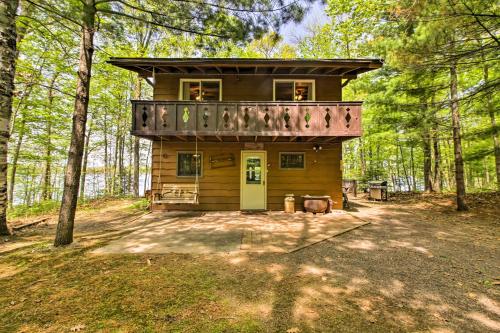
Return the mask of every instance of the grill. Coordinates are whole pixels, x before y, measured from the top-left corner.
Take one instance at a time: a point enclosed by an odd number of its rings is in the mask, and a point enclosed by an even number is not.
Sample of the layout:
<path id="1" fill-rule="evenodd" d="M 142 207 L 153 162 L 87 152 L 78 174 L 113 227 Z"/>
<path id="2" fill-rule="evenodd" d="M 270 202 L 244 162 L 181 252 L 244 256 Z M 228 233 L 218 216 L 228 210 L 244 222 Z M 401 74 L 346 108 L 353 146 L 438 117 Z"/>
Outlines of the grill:
<path id="1" fill-rule="evenodd" d="M 369 182 L 369 199 L 374 200 L 387 201 L 388 197 L 387 185 L 387 181 L 373 181 Z"/>

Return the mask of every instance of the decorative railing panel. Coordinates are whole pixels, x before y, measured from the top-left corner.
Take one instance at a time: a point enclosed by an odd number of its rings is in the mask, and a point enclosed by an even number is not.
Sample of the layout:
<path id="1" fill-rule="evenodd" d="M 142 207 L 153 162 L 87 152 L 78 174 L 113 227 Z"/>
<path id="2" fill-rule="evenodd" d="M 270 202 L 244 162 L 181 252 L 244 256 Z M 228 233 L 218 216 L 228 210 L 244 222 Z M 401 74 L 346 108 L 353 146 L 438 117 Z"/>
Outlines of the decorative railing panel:
<path id="1" fill-rule="evenodd" d="M 139 136 L 174 135 L 259 136 L 347 136 L 352 137 L 361 135 L 361 102 L 303 102 L 299 103 L 287 102 L 205 102 L 167 101 L 132 101 L 133 118 L 132 133 Z"/>

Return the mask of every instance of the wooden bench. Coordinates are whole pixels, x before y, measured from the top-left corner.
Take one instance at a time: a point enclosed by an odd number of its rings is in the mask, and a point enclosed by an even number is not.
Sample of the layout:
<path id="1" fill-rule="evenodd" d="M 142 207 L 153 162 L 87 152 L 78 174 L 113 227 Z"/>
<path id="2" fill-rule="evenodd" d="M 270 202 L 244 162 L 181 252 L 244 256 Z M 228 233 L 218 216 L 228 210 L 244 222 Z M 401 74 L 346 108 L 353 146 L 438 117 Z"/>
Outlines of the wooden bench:
<path id="1" fill-rule="evenodd" d="M 198 204 L 199 188 L 197 184 L 178 183 L 176 184 L 162 184 L 162 188 L 160 193 L 156 193 L 154 197 L 153 204 Z"/>

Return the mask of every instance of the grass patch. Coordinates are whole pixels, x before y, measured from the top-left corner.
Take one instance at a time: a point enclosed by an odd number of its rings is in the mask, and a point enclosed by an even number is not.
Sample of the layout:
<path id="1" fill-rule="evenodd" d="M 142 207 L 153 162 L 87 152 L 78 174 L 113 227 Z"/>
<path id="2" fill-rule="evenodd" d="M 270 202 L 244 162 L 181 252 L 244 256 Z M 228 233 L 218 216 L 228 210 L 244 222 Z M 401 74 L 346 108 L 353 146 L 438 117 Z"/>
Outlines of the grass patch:
<path id="1" fill-rule="evenodd" d="M 147 264 L 147 255 L 95 256 L 86 254 L 87 249 L 65 248 L 47 250 L 43 247 L 33 248 L 28 251 L 20 251 L 2 258 L 7 263 L 24 269 L 7 279 L 0 279 L 0 288 L 6 292 L 0 293 L 0 326 L 3 332 L 16 332 L 20 330 L 52 332 L 67 331 L 78 325 L 85 325 L 85 331 L 156 332 L 162 331 L 175 332 L 261 332 L 262 325 L 254 318 L 243 318 L 235 321 L 233 309 L 221 300 L 222 296 L 219 291 L 225 286 L 216 272 L 218 267 L 211 262 L 199 261 L 184 255 L 169 255 L 153 257 L 152 265 Z"/>
<path id="2" fill-rule="evenodd" d="M 39 203 L 32 205 L 16 205 L 8 209 L 7 213 L 8 219 L 13 219 L 25 217 L 29 217 L 41 215 L 50 214 L 56 213 L 59 209 L 60 205 L 60 201 L 50 200 L 48 201 L 43 201 Z"/>
<path id="3" fill-rule="evenodd" d="M 149 207 L 149 200 L 145 198 L 141 198 L 139 199 L 138 199 L 128 207 L 127 208 L 134 211 L 147 211 Z"/>
<path id="4" fill-rule="evenodd" d="M 57 214 L 60 207 L 60 201 L 50 200 L 48 201 L 44 201 L 31 205 L 16 205 L 8 209 L 7 214 L 9 220 L 52 214 Z M 105 208 L 111 201 L 115 204 L 120 201 L 133 200 L 133 203 L 127 208 L 131 211 L 146 211 L 149 205 L 148 199 L 144 198 L 120 197 L 112 197 L 108 196 L 78 202 L 77 211 L 91 211 Z"/>

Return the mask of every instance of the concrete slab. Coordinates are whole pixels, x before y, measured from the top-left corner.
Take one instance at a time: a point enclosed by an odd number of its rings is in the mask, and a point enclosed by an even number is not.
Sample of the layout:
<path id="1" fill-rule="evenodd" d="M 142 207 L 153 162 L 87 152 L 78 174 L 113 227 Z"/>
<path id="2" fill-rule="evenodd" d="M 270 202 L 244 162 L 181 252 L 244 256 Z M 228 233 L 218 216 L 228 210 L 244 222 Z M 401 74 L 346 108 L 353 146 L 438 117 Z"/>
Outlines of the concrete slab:
<path id="1" fill-rule="evenodd" d="M 212 253 L 245 251 L 250 252 L 287 252 L 309 243 L 317 242 L 343 231 L 365 223 L 342 210 L 325 215 L 313 215 L 300 212 L 293 214 L 287 214 L 280 212 L 269 212 L 252 214 L 237 212 L 207 212 L 203 213 L 169 212 L 156 212 L 145 216 L 133 224 L 137 226 L 143 224 L 143 227 L 136 228 L 129 234 L 113 241 L 92 252 L 97 254 L 114 253 Z"/>

